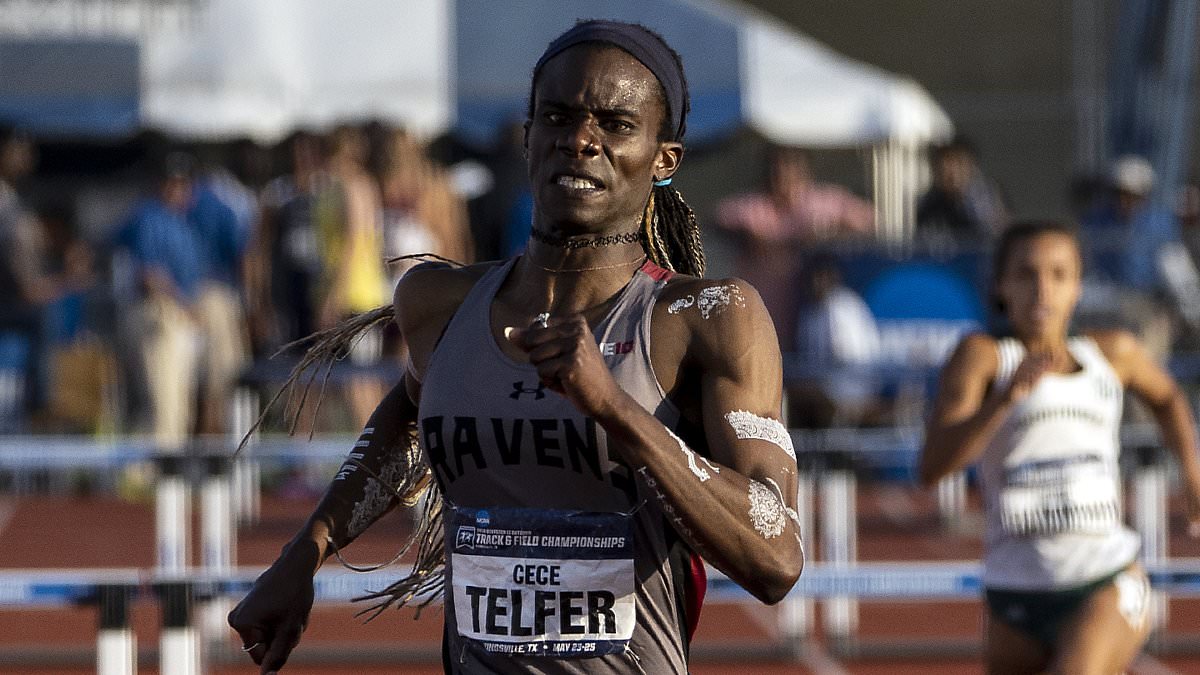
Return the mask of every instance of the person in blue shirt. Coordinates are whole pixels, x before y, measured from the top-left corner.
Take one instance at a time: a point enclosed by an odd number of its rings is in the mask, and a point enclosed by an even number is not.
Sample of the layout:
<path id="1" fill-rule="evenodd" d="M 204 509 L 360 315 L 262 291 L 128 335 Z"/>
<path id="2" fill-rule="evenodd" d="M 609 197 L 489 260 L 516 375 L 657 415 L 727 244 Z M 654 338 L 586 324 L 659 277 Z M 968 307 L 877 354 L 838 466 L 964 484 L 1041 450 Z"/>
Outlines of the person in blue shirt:
<path id="1" fill-rule="evenodd" d="M 1135 331 L 1153 357 L 1160 361 L 1166 357 L 1174 338 L 1174 331 L 1170 298 L 1173 292 L 1164 273 L 1169 251 L 1182 240 L 1174 214 L 1150 200 L 1155 182 L 1155 173 L 1149 162 L 1141 157 L 1127 154 L 1114 161 L 1109 173 L 1109 197 L 1081 219 L 1085 277 L 1083 296 L 1079 303 L 1083 322 L 1116 323 Z"/>
<path id="2" fill-rule="evenodd" d="M 199 433 L 221 433 L 225 431 L 225 412 L 237 378 L 249 361 L 249 341 L 243 301 L 243 262 L 253 225 L 241 218 L 209 177 L 195 182 L 187 219 L 197 243 L 202 260 L 202 277 L 196 301 L 196 317 L 202 337 L 199 366 L 200 380 L 198 426 Z"/>
<path id="3" fill-rule="evenodd" d="M 1142 157 L 1127 155 L 1115 161 L 1110 173 L 1111 199 L 1085 216 L 1083 224 L 1088 234 L 1092 272 L 1130 289 L 1149 294 L 1163 291 L 1157 257 L 1163 246 L 1180 240 L 1178 225 L 1172 212 L 1153 203 L 1149 198 L 1154 187 L 1155 175 L 1150 163 Z"/>
<path id="4" fill-rule="evenodd" d="M 196 319 L 196 305 L 205 271 L 201 246 L 196 233 L 188 219 L 188 212 L 192 205 L 193 162 L 187 155 L 171 154 L 159 166 L 155 192 L 137 204 L 128 220 L 119 232 L 116 244 L 127 263 L 116 275 L 125 279 L 125 299 L 131 306 L 128 323 L 135 360 L 134 372 L 140 375 L 148 402 L 148 429 L 159 446 L 166 449 L 181 447 L 190 433 L 194 418 L 199 331 Z"/>

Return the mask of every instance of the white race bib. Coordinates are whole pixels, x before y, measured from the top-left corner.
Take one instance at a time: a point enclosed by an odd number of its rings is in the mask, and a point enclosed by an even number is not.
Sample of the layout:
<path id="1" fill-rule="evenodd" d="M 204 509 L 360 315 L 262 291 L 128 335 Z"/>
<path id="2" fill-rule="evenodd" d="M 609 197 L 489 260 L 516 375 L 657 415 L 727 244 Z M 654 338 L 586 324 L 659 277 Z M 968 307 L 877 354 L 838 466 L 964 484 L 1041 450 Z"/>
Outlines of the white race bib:
<path id="1" fill-rule="evenodd" d="M 619 653 L 625 650 L 636 623 L 632 517 L 626 514 L 511 508 L 475 509 L 449 506 L 446 542 L 451 543 L 448 578 L 458 634 L 488 652 L 557 657 L 580 657 Z"/>
<path id="2" fill-rule="evenodd" d="M 1046 535 L 1060 533 L 1105 534 L 1120 525 L 1120 499 L 1117 480 L 1112 466 L 1097 455 L 1079 455 L 1065 458 L 1028 462 L 1006 469 L 1005 485 L 1000 494 L 1001 523 L 1006 533 L 1019 536 Z"/>

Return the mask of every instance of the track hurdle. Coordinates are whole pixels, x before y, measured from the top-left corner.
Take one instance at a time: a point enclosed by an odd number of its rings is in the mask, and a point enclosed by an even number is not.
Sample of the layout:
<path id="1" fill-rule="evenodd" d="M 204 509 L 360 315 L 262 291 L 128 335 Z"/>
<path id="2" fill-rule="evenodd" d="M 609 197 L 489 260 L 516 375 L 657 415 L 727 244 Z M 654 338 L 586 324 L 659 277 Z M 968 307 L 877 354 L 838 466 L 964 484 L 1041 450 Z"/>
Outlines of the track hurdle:
<path id="1" fill-rule="evenodd" d="M 825 564 L 835 569 L 849 567 L 857 557 L 857 506 L 856 502 L 857 480 L 847 453 L 829 451 L 824 453 L 824 471 L 820 484 L 820 512 L 821 532 L 820 555 Z M 827 599 L 825 604 L 826 634 L 837 640 L 844 640 L 856 633 L 858 626 L 858 607 L 856 598 L 849 596 L 835 596 Z"/>
<path id="2" fill-rule="evenodd" d="M 1169 491 L 1167 470 L 1163 451 L 1156 446 L 1148 445 L 1137 448 L 1135 470 L 1132 480 L 1132 520 L 1142 539 L 1142 561 L 1147 566 L 1160 564 L 1168 558 L 1168 523 L 1167 500 Z M 1165 629 L 1168 619 L 1168 607 L 1166 598 L 1162 592 L 1154 590 L 1151 594 L 1150 615 L 1151 625 L 1158 630 Z"/>
<path id="3" fill-rule="evenodd" d="M 226 456 L 210 455 L 202 458 L 204 469 L 201 487 L 201 566 L 207 575 L 218 576 L 229 574 L 236 565 L 237 533 L 235 523 L 235 508 L 232 502 L 232 472 L 233 460 Z M 227 598 L 215 597 L 202 604 L 198 609 L 202 616 L 200 624 L 200 639 L 202 644 L 215 644 L 227 640 L 229 635 L 225 618 L 232 605 Z"/>
<path id="4" fill-rule="evenodd" d="M 192 623 L 195 587 L 191 581 L 175 580 L 156 584 L 155 589 L 159 598 L 162 617 L 159 658 L 161 675 L 198 675 L 202 672 L 200 643 L 197 629 Z"/>
<path id="5" fill-rule="evenodd" d="M 96 602 L 98 606 L 98 626 L 96 646 L 96 671 L 98 675 L 133 675 L 137 669 L 137 641 L 129 621 L 129 606 L 135 590 L 126 585 L 116 584 L 103 584 L 96 587 Z"/>
<path id="6" fill-rule="evenodd" d="M 185 475 L 186 459 L 183 455 L 164 454 L 157 457 L 159 473 L 156 483 L 156 552 L 157 569 L 164 573 L 181 573 L 189 564 L 191 522 L 190 489 Z"/>
<path id="7" fill-rule="evenodd" d="M 129 625 L 129 604 L 137 598 L 156 598 L 160 604 L 162 625 L 158 656 L 163 675 L 199 675 L 203 669 L 192 608 L 199 597 L 235 598 L 245 594 L 262 568 L 235 568 L 222 577 L 207 576 L 202 569 L 188 569 L 183 576 L 162 577 L 149 570 L 0 570 L 0 607 L 64 607 L 88 603 L 97 607 L 96 670 L 101 675 L 130 675 L 136 671 L 136 637 Z M 982 593 L 981 567 L 977 561 L 944 561 L 899 563 L 877 562 L 840 565 L 813 562 L 806 569 L 787 599 L 827 600 L 840 597 L 883 600 L 978 601 Z M 323 570 L 314 577 L 314 601 L 319 604 L 346 603 L 368 591 L 386 586 L 404 571 L 363 574 L 340 570 Z M 1154 590 L 1173 597 L 1200 598 L 1200 558 L 1170 559 L 1146 568 Z M 757 599 L 719 572 L 710 567 L 707 602 L 757 604 Z"/>

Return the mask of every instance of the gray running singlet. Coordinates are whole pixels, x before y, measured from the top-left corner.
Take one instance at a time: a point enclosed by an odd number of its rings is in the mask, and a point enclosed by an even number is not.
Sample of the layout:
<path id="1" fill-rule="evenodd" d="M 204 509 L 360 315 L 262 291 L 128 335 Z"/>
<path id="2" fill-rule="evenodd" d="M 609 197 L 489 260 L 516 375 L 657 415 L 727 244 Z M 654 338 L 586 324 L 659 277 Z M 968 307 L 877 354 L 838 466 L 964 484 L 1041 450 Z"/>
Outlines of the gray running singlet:
<path id="1" fill-rule="evenodd" d="M 490 310 L 497 291 L 513 266 L 515 258 L 486 272 L 463 301 L 435 349 L 423 382 L 419 412 L 419 433 L 424 452 L 446 500 L 446 577 L 444 659 L 450 673 L 526 673 L 567 674 L 686 673 L 688 583 L 694 560 L 631 470 L 611 456 L 603 428 L 540 383 L 535 367 L 506 357 L 490 331 Z M 652 308 L 671 273 L 647 262 L 621 291 L 594 332 L 603 357 L 622 389 L 674 430 L 680 414 L 666 399 L 650 365 L 650 324 Z"/>

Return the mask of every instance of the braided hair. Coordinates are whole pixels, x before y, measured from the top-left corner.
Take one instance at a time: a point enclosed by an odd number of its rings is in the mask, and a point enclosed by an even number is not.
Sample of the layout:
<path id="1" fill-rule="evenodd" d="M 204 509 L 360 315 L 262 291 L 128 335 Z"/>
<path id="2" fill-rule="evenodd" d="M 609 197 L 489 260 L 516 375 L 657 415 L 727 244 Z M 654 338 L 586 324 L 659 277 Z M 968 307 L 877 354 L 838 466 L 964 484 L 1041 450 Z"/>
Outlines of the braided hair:
<path id="1" fill-rule="evenodd" d="M 648 258 L 660 267 L 688 275 L 704 276 L 706 263 L 698 223 L 694 212 L 677 189 L 668 185 L 653 185 L 647 201 L 640 226 L 640 242 Z M 690 110 L 690 97 L 681 57 L 658 32 L 639 24 L 626 24 L 626 26 L 643 32 L 658 42 L 671 57 L 682 85 L 682 113 L 678 129 L 674 128 L 674 113 L 662 82 L 654 80 L 665 111 L 657 136 L 659 142 L 673 140 L 682 142 L 686 128 L 686 118 Z M 536 68 L 532 77 L 527 109 L 527 119 L 533 118 L 537 80 L 540 71 Z"/>

